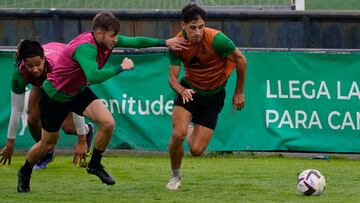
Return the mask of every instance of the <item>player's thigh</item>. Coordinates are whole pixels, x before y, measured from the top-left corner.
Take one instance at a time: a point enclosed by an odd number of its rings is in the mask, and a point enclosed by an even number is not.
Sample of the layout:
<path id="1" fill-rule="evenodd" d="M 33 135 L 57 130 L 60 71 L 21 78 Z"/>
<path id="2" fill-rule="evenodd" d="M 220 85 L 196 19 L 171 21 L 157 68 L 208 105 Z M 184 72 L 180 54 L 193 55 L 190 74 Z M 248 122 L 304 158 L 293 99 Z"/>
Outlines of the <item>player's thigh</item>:
<path id="1" fill-rule="evenodd" d="M 203 96 L 199 96 L 198 99 L 198 103 L 196 107 L 196 111 L 193 115 L 193 122 L 200 125 L 211 129 L 214 130 L 217 124 L 218 118 L 218 116 L 222 109 L 224 105 L 225 94 L 225 90 L 222 90 L 222 91 L 214 95 Z"/>
<path id="2" fill-rule="evenodd" d="M 82 92 L 75 97 L 73 99 L 70 103 L 70 110 L 75 113 L 79 115 L 82 115 L 93 120 L 95 123 L 99 124 L 108 123 L 114 122 L 111 114 L 106 107 L 102 101 L 94 94 L 90 88 L 86 87 Z"/>
<path id="3" fill-rule="evenodd" d="M 33 120 L 39 120 L 40 122 L 40 113 L 39 104 L 41 96 L 42 93 L 40 88 L 33 86 L 30 92 L 28 102 L 28 117 L 30 117 L 32 121 Z"/>
<path id="4" fill-rule="evenodd" d="M 49 132 L 43 129 L 42 130 L 42 137 L 40 143 L 41 141 L 41 146 L 44 148 L 50 148 L 51 151 L 55 146 L 59 138 L 59 131 L 53 132 Z"/>
<path id="5" fill-rule="evenodd" d="M 75 127 L 73 119 L 73 113 L 71 112 L 69 112 L 65 119 L 62 123 L 61 127 L 65 132 L 69 132 L 73 130 Z"/>
<path id="6" fill-rule="evenodd" d="M 196 125 L 195 123 L 194 128 L 192 135 L 191 148 L 195 150 L 204 151 L 208 145 L 212 137 L 213 133 L 214 130 L 210 128 L 197 124 Z"/>
<path id="7" fill-rule="evenodd" d="M 66 126 L 64 127 L 69 126 L 73 126 L 74 124 L 73 118 L 72 114 L 74 113 L 71 112 L 70 111 L 61 125 L 61 127 Z"/>
<path id="8" fill-rule="evenodd" d="M 84 116 L 91 119 L 92 120 L 96 123 L 98 124 L 107 123 L 112 123 L 114 122 L 113 118 L 111 114 L 104 104 L 100 99 L 95 99 L 97 100 L 94 100 L 88 105 L 83 113 Z"/>
<path id="9" fill-rule="evenodd" d="M 186 135 L 187 130 L 190 120 L 191 122 L 192 115 L 188 110 L 181 106 L 174 106 L 172 114 L 172 121 L 173 133 L 179 133 L 185 135 Z"/>
<path id="10" fill-rule="evenodd" d="M 59 102 L 52 99 L 43 91 L 42 92 L 42 93 L 39 105 L 40 105 L 40 113 L 42 128 L 48 132 L 55 132 L 59 131 L 61 125 L 67 116 L 70 111 L 69 108 L 69 103 L 67 102 Z"/>

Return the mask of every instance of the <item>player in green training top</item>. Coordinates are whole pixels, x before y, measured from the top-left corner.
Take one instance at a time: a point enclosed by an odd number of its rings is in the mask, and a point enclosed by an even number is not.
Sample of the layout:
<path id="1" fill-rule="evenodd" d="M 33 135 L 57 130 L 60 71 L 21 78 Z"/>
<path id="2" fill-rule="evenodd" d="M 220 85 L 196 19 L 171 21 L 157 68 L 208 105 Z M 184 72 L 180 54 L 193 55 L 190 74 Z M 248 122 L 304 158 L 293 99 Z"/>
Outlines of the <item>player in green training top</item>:
<path id="1" fill-rule="evenodd" d="M 175 50 L 182 49 L 186 41 L 175 38 L 167 40 L 163 40 L 141 37 L 126 37 L 118 34 L 120 30 L 120 23 L 111 12 L 100 12 L 94 18 L 92 24 L 92 31 L 86 32 L 81 34 L 71 41 L 67 45 L 62 53 L 58 62 L 43 84 L 43 96 L 40 102 L 41 119 L 43 134 L 40 142 L 34 145 L 29 152 L 25 163 L 18 172 L 18 192 L 30 192 L 30 181 L 33 165 L 50 150 L 54 148 L 59 137 L 59 129 L 68 112 L 73 112 L 91 119 L 97 124 L 97 130 L 94 142 L 94 147 L 91 159 L 88 164 L 87 169 L 88 173 L 98 176 L 102 182 L 108 185 L 115 185 L 115 179 L 108 174 L 101 163 L 102 155 L 109 143 L 115 126 L 114 120 L 111 114 L 104 104 L 92 91 L 88 86 L 91 84 L 100 83 L 122 72 L 133 68 L 134 65 L 131 59 L 125 58 L 121 64 L 115 64 L 108 63 L 108 59 L 114 47 L 133 47 L 138 48 L 156 46 L 167 46 Z"/>
<path id="2" fill-rule="evenodd" d="M 169 151 L 172 173 L 170 180 L 166 186 L 167 189 L 174 190 L 180 188 L 181 180 L 180 168 L 183 155 L 183 140 L 187 135 L 187 141 L 190 147 L 190 151 L 193 156 L 199 156 L 204 152 L 210 141 L 217 123 L 218 115 L 223 108 L 225 96 L 225 84 L 231 73 L 236 68 L 237 78 L 236 86 L 232 101 L 234 110 L 241 110 L 244 106 L 244 86 L 246 67 L 246 62 L 245 58 L 230 39 L 224 34 L 217 30 L 205 27 L 206 13 L 203 9 L 196 4 L 190 4 L 182 9 L 182 31 L 176 36 L 186 38 L 189 42 L 185 51 L 170 51 L 171 59 L 169 81 L 170 85 L 177 93 L 174 103 L 174 107 L 172 115 L 172 134 L 169 146 Z M 186 76 L 179 81 L 180 65 L 183 61 Z M 192 123 L 189 130 L 188 129 L 189 123 Z"/>

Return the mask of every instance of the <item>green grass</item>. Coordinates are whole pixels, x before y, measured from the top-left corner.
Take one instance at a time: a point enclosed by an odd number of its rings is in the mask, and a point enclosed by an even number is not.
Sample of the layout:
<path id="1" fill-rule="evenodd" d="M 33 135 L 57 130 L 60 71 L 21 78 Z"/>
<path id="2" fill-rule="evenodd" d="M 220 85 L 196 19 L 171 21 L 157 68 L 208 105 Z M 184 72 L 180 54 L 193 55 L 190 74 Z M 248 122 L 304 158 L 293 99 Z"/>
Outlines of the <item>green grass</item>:
<path id="1" fill-rule="evenodd" d="M 154 155 L 142 156 L 119 155 L 121 156 L 105 156 L 102 163 L 118 182 L 113 186 L 107 186 L 101 183 L 95 176 L 87 175 L 84 169 L 71 166 L 71 156 L 57 156 L 54 162 L 50 164 L 46 170 L 34 171 L 31 183 L 31 192 L 27 194 L 21 194 L 16 191 L 16 172 L 24 161 L 24 156 L 16 156 L 11 166 L 0 166 L 1 182 L 0 186 L 1 202 L 12 202 L 121 202 L 263 202 L 358 202 L 360 190 L 360 166 L 359 161 L 332 158 L 330 161 L 279 157 L 238 156 L 215 157 L 207 156 L 199 158 L 184 157 L 182 170 L 183 184 L 179 191 L 166 191 L 165 186 L 169 177 L 169 161 L 167 157 Z M 296 191 L 296 176 L 298 172 L 309 168 L 315 168 L 321 171 L 326 177 L 327 187 L 324 193 L 318 197 L 310 197 L 300 196 Z"/>

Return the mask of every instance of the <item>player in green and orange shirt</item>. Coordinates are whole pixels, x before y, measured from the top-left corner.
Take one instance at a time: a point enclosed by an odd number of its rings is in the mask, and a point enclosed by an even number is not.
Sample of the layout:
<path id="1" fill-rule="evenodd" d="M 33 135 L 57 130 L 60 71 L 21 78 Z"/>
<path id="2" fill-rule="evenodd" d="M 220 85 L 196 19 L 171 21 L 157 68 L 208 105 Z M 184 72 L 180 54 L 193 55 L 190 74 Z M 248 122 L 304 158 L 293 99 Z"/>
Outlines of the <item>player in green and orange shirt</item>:
<path id="1" fill-rule="evenodd" d="M 237 77 L 236 87 L 232 102 L 235 110 L 241 110 L 244 106 L 244 86 L 246 67 L 246 59 L 227 36 L 219 31 L 205 27 L 206 12 L 202 8 L 195 4 L 190 4 L 182 9 L 182 32 L 178 33 L 177 37 L 183 37 L 189 41 L 187 49 L 180 51 L 170 51 L 170 72 L 169 81 L 170 85 L 177 93 L 174 103 L 174 107 L 172 115 L 173 128 L 172 135 L 169 146 L 169 151 L 171 162 L 172 176 L 166 187 L 171 190 L 178 189 L 181 183 L 180 167 L 183 154 L 183 140 L 187 135 L 187 141 L 190 147 L 191 155 L 196 156 L 202 155 L 210 141 L 217 122 L 218 115 L 223 108 L 225 96 L 225 91 L 224 87 L 228 78 L 233 70 L 236 69 Z M 181 60 L 185 68 L 185 77 L 179 81 L 178 78 L 180 71 Z M 189 123 L 191 127 L 193 122 L 193 126 L 188 131 Z"/>

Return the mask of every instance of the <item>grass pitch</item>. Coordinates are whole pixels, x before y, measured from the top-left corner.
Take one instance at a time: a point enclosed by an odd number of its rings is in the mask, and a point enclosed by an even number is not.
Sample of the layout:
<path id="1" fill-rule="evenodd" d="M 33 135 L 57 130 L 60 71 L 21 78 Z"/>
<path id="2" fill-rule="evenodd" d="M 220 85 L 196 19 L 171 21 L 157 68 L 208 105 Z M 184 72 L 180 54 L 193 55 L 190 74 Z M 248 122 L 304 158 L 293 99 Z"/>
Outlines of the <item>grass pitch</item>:
<path id="1" fill-rule="evenodd" d="M 72 156 L 57 156 L 54 162 L 50 163 L 47 169 L 33 172 L 31 184 L 31 192 L 27 194 L 21 194 L 16 191 L 17 178 L 16 172 L 25 160 L 25 156 L 15 156 L 11 166 L 0 166 L 1 181 L 0 188 L 1 202 L 146 202 L 358 202 L 360 195 L 360 165 L 358 160 L 349 160 L 332 157 L 329 161 L 323 160 L 312 160 L 308 158 L 289 158 L 274 156 L 228 155 L 224 156 L 213 156 L 209 155 L 198 158 L 194 158 L 187 156 L 183 159 L 182 176 L 183 186 L 177 191 L 169 191 L 164 189 L 170 174 L 168 157 L 164 155 L 106 155 L 103 160 L 106 169 L 118 182 L 113 186 L 107 186 L 101 183 L 97 177 L 87 174 L 84 168 L 71 166 Z M 320 170 L 326 178 L 327 186 L 324 193 L 317 197 L 307 197 L 299 195 L 296 191 L 296 177 L 298 172 L 309 168 L 314 168 Z"/>

